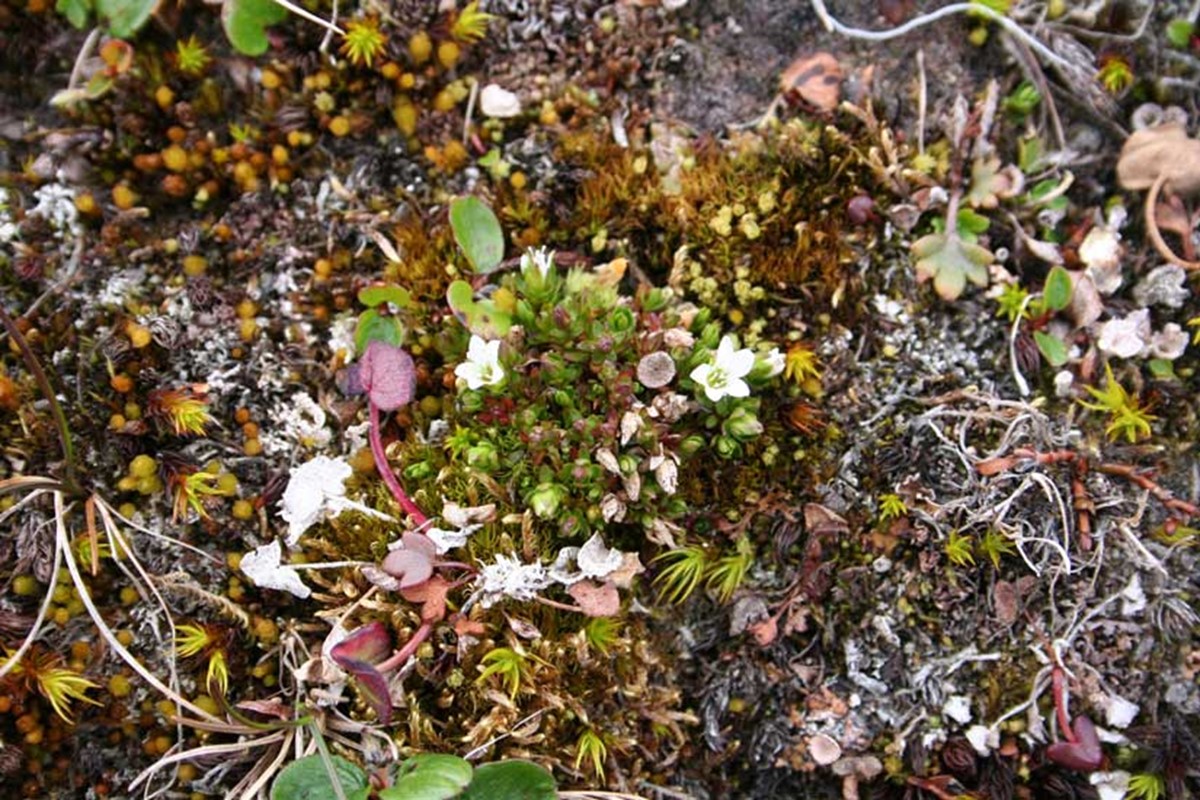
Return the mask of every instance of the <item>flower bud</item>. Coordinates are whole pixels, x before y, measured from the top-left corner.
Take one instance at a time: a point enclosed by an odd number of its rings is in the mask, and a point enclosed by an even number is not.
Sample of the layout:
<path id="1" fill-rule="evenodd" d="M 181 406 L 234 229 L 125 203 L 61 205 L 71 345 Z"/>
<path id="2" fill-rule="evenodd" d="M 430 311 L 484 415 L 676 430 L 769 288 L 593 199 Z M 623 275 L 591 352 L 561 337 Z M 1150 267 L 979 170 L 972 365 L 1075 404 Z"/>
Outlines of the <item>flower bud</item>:
<path id="1" fill-rule="evenodd" d="M 693 435 L 683 439 L 678 448 L 679 453 L 684 457 L 691 457 L 704 448 L 706 441 L 703 436 Z"/>
<path id="2" fill-rule="evenodd" d="M 729 459 L 738 456 L 741 450 L 741 447 L 737 440 L 729 436 L 721 435 L 716 438 L 715 443 L 715 449 L 719 457 Z"/>
<path id="3" fill-rule="evenodd" d="M 722 429 L 726 435 L 733 437 L 740 441 L 745 441 L 755 438 L 763 432 L 763 426 L 754 413 L 748 411 L 742 407 L 737 407 L 725 422 Z"/>
<path id="4" fill-rule="evenodd" d="M 562 502 L 567 497 L 567 490 L 559 484 L 545 482 L 538 485 L 530 495 L 528 499 L 528 505 L 539 518 L 549 519 L 555 516 Z"/>
<path id="5" fill-rule="evenodd" d="M 721 337 L 719 324 L 712 322 L 704 326 L 698 338 L 698 344 L 710 350 L 715 350 Z M 709 309 L 702 309 L 702 313 Z"/>
<path id="6" fill-rule="evenodd" d="M 495 445 L 488 441 L 483 441 L 468 448 L 466 452 L 467 463 L 471 466 L 484 471 L 495 471 L 499 466 L 499 454 Z"/>

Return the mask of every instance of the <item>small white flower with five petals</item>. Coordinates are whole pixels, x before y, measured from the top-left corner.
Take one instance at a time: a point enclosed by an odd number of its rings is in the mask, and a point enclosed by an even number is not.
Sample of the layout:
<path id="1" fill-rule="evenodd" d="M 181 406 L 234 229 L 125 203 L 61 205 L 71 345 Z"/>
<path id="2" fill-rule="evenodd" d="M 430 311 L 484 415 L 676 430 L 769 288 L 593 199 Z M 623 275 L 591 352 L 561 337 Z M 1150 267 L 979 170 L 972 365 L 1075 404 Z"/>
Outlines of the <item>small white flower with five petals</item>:
<path id="1" fill-rule="evenodd" d="M 455 370 L 455 375 L 466 382 L 469 389 L 477 390 L 485 386 L 497 385 L 505 379 L 505 371 L 499 362 L 500 340 L 487 341 L 472 333 L 469 344 L 466 361 L 458 365 Z"/>
<path id="2" fill-rule="evenodd" d="M 725 335 L 720 341 L 713 363 L 698 365 L 690 374 L 691 379 L 703 388 L 708 399 L 715 403 L 727 396 L 738 398 L 748 397 L 750 393 L 749 386 L 743 379 L 753 369 L 755 362 L 755 356 L 752 350 L 745 348 L 735 351 L 733 339 L 730 335 Z"/>
<path id="3" fill-rule="evenodd" d="M 554 265 L 555 251 L 549 251 L 544 247 L 535 249 L 530 247 L 521 257 L 520 265 L 522 273 L 527 273 L 531 268 L 535 268 L 542 279 L 546 279 Z"/>

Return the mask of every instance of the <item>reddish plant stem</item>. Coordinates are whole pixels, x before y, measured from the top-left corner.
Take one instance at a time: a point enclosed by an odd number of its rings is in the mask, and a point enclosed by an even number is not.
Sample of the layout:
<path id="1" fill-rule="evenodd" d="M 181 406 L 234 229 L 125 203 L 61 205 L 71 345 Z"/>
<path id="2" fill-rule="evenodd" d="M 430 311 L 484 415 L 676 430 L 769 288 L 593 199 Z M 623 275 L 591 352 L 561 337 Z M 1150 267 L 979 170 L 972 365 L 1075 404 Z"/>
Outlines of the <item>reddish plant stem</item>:
<path id="1" fill-rule="evenodd" d="M 381 434 L 381 420 L 380 409 L 374 402 L 368 401 L 370 420 L 370 427 L 369 438 L 371 449 L 377 469 L 385 483 L 404 511 L 411 516 L 416 524 L 421 525 L 427 523 L 427 518 L 405 492 L 391 468 L 384 449 Z"/>
<path id="2" fill-rule="evenodd" d="M 400 667 L 416 652 L 419 647 L 429 636 L 432 630 L 432 622 L 423 622 L 407 643 L 386 660 L 374 666 L 377 671 L 383 673 Z"/>
<path id="3" fill-rule="evenodd" d="M 1052 670 L 1052 683 L 1053 697 L 1057 719 L 1063 738 L 1073 744 L 1077 742 L 1077 738 L 1070 724 L 1066 704 L 1066 691 L 1064 671 L 1061 666 L 1054 666 Z"/>
<path id="4" fill-rule="evenodd" d="M 1147 491 L 1170 510 L 1187 518 L 1200 517 L 1200 507 L 1175 497 L 1171 492 L 1161 486 L 1149 477 L 1136 471 L 1134 467 L 1130 465 L 1114 463 L 1105 463 L 1095 467 L 1096 471 L 1106 474 L 1125 478 L 1139 487 Z"/>

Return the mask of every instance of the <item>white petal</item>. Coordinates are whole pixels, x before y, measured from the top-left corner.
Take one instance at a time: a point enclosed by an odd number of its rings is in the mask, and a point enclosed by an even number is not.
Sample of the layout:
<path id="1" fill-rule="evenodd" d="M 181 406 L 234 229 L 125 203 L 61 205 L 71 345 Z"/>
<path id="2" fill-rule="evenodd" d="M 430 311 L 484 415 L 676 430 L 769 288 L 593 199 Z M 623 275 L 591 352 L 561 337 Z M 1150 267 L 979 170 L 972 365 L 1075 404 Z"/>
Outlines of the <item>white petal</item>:
<path id="1" fill-rule="evenodd" d="M 1094 772 L 1089 775 L 1089 780 L 1097 790 L 1099 800 L 1123 800 L 1128 790 L 1130 778 L 1130 773 L 1123 771 L 1113 771 L 1111 772 Z"/>
<path id="2" fill-rule="evenodd" d="M 744 398 L 749 396 L 750 392 L 748 384 L 739 378 L 731 378 L 724 388 L 725 394 L 737 398 Z"/>
<path id="3" fill-rule="evenodd" d="M 693 369 L 690 375 L 691 380 L 703 386 L 708 390 L 710 377 L 715 367 L 710 364 L 701 364 Z"/>
<path id="4" fill-rule="evenodd" d="M 286 591 L 300 598 L 308 598 L 312 591 L 303 583 L 294 569 L 281 564 L 282 552 L 281 543 L 276 540 L 242 556 L 239 569 L 258 587 Z"/>
<path id="5" fill-rule="evenodd" d="M 731 354 L 729 358 L 722 364 L 725 368 L 731 378 L 741 378 L 748 374 L 753 369 L 756 358 L 752 350 L 744 348 Z"/>
<path id="6" fill-rule="evenodd" d="M 1111 695 L 1106 700 L 1104 709 L 1106 724 L 1113 727 L 1124 729 L 1130 725 L 1139 712 L 1139 706 L 1117 695 Z"/>

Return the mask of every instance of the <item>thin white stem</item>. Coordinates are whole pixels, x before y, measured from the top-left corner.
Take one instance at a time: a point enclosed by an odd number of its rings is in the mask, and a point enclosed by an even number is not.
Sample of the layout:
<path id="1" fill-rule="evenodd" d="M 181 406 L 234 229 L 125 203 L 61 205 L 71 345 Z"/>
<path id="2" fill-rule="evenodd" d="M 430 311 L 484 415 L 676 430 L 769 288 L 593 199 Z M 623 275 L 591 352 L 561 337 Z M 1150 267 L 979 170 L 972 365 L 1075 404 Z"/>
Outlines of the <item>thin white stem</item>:
<path id="1" fill-rule="evenodd" d="M 326 20 L 287 0 L 272 0 L 278 5 L 284 8 L 290 12 L 325 28 L 329 31 L 336 33 L 340 35 L 344 35 L 344 31 L 338 27 L 333 21 Z"/>
<path id="2" fill-rule="evenodd" d="M 56 491 L 55 498 L 57 546 L 62 549 L 66 565 L 81 601 L 88 612 L 102 638 L 136 673 L 160 693 L 197 716 L 210 721 L 221 721 L 216 717 L 167 686 L 133 655 L 118 639 L 97 608 L 91 596 L 78 565 L 71 551 L 64 519 L 63 494 Z"/>
<path id="3" fill-rule="evenodd" d="M 852 38 L 872 42 L 886 41 L 903 36 L 919 28 L 955 14 L 968 13 L 984 16 L 1027 44 L 1032 50 L 1049 62 L 1061 68 L 1070 68 L 1070 62 L 1055 53 L 1010 19 L 981 4 L 966 2 L 951 4 L 915 18 L 898 27 L 883 31 L 872 31 L 846 26 L 828 14 L 823 0 L 811 0 L 811 4 L 827 30 Z"/>
<path id="4" fill-rule="evenodd" d="M 20 646 L 0 667 L 0 678 L 2 678 L 18 665 L 41 631 L 53 597 L 53 580 L 57 578 L 63 555 L 61 546 L 56 536 L 55 543 L 52 584 L 48 586 L 37 615 L 28 633 Z M 18 508 L 26 502 L 46 490 L 37 490 L 11 510 Z"/>

